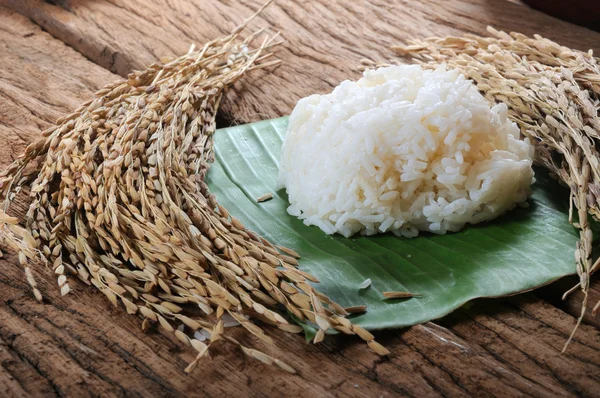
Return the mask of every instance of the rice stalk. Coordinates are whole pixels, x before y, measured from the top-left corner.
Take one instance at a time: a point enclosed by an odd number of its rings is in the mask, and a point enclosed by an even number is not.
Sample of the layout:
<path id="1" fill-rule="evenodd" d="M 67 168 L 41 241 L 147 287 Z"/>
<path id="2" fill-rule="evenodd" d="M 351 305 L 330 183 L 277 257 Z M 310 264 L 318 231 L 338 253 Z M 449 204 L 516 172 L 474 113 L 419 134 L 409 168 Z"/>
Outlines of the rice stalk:
<path id="1" fill-rule="evenodd" d="M 258 47 L 250 48 L 262 31 L 251 34 L 242 40 L 240 35 L 250 19 L 227 36 L 210 42 L 177 58 L 165 59 L 97 91 L 92 99 L 59 120 L 0 174 L 0 244 L 16 251 L 36 298 L 43 301 L 31 272 L 30 265 L 48 264 L 56 276 L 62 296 L 70 293 L 73 277 L 94 286 L 115 306 L 122 305 L 128 313 L 142 317 L 142 330 L 157 326 L 174 334 L 182 343 L 197 351 L 197 357 L 185 371 L 191 371 L 219 339 L 238 344 L 247 355 L 266 363 L 272 363 L 289 372 L 294 369 L 279 360 L 245 347 L 226 336 L 224 319 L 229 316 L 253 335 L 269 344 L 273 341 L 254 320 L 297 334 L 302 329 L 291 323 L 288 313 L 303 321 L 318 324 L 323 332 L 332 329 L 353 334 L 340 319 L 348 313 L 308 283 L 318 279 L 298 269 L 297 253 L 290 249 L 279 248 L 249 230 L 218 203 L 205 182 L 205 177 L 214 158 L 215 117 L 225 90 L 249 71 L 275 65 L 270 50 L 276 43 L 277 35 L 264 38 Z M 28 190 L 32 200 L 23 225 L 8 215 L 17 193 Z M 384 352 L 370 338 L 368 342 L 380 353 Z"/>
<path id="2" fill-rule="evenodd" d="M 519 125 L 523 136 L 529 137 L 536 147 L 536 161 L 548 169 L 571 189 L 569 220 L 579 231 L 580 238 L 575 250 L 576 269 L 580 279 L 579 284 L 567 292 L 563 298 L 579 287 L 584 296 L 578 321 L 563 350 L 567 348 L 587 310 L 590 277 L 600 266 L 600 259 L 593 263 L 592 254 L 593 233 L 588 219 L 600 220 L 600 164 L 598 148 L 600 148 L 600 120 L 598 113 L 600 106 L 600 66 L 592 51 L 584 52 L 565 47 L 538 35 L 531 38 L 519 33 L 506 33 L 488 26 L 489 38 L 470 35 L 459 37 L 431 38 L 410 41 L 408 45 L 393 47 L 397 55 L 410 58 L 424 67 L 435 68 L 443 64 L 458 69 L 467 77 L 473 80 L 482 94 L 492 103 L 503 102 L 508 106 L 510 118 Z M 599 303 L 593 308 L 593 314 L 600 307 Z M 371 66 L 366 60 L 362 65 Z"/>

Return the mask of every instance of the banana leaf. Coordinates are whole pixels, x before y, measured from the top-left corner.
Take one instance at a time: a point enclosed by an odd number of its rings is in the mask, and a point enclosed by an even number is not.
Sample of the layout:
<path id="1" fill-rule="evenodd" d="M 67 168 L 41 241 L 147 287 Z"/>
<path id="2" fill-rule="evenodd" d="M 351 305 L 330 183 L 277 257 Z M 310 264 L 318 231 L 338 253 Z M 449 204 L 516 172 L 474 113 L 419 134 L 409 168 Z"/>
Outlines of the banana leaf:
<path id="1" fill-rule="evenodd" d="M 316 287 L 342 306 L 367 305 L 367 311 L 352 320 L 370 330 L 409 326 L 442 317 L 473 299 L 511 295 L 534 289 L 575 272 L 574 249 L 579 236 L 568 221 L 568 191 L 540 169 L 536 169 L 536 180 L 528 208 L 517 208 L 492 222 L 468 226 L 461 232 L 442 235 L 425 234 L 409 239 L 387 234 L 371 237 L 354 237 L 328 236 L 315 226 L 307 226 L 286 212 L 288 202 L 285 190 L 277 190 L 277 179 L 281 145 L 286 131 L 288 117 L 264 121 L 217 130 L 215 137 L 216 159 L 208 174 L 208 184 L 218 201 L 249 228 L 276 244 L 290 247 L 301 255 L 300 268 L 318 277 L 321 281 Z M 386 291 L 408 291 L 420 296 L 404 299 L 384 299 L 381 293 Z M 273 199 L 259 204 L 256 199 L 267 193 L 273 193 Z M 370 287 L 359 289 L 365 279 L 371 279 Z"/>

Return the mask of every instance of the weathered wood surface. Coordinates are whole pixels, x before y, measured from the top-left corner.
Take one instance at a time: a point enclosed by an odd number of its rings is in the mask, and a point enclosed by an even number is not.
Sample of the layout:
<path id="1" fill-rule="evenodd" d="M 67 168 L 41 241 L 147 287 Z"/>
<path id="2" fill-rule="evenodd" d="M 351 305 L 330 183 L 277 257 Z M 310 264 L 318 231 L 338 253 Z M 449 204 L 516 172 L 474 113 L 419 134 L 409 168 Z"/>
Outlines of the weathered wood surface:
<path id="1" fill-rule="evenodd" d="M 36 275 L 47 301 L 43 305 L 34 300 L 13 254 L 0 258 L 0 396 L 180 396 L 436 396 L 502 395 L 507 396 L 598 396 L 600 392 L 600 339 L 597 318 L 588 317 L 567 354 L 559 353 L 579 311 L 577 294 L 562 304 L 557 299 L 570 281 L 551 285 L 538 292 L 500 300 L 482 300 L 439 321 L 401 331 L 381 332 L 377 338 L 395 353 L 388 359 L 378 358 L 353 338 L 333 338 L 316 347 L 307 345 L 301 336 L 292 337 L 273 331 L 277 347 L 266 347 L 236 329 L 235 336 L 293 364 L 300 373 L 293 376 L 247 359 L 230 346 L 220 346 L 202 368 L 188 376 L 182 370 L 194 355 L 172 338 L 159 333 L 142 334 L 139 320 L 110 305 L 100 293 L 82 284 L 73 285 L 75 293 L 62 299 L 49 272 L 38 270 Z M 185 52 L 191 42 L 201 42 L 226 32 L 258 8 L 259 2 L 231 0 L 223 3 L 208 1 L 64 1 L 0 1 L 17 12 L 0 7 L 0 168 L 6 165 L 55 118 L 91 96 L 92 92 L 106 83 L 161 56 Z M 486 24 L 527 33 L 538 32 L 573 47 L 600 49 L 600 34 L 569 25 L 520 6 L 499 0 L 399 2 L 392 6 L 386 2 L 297 2 L 280 0 L 271 6 L 256 24 L 281 30 L 286 42 L 277 53 L 284 62 L 271 76 L 259 71 L 248 77 L 226 100 L 222 118 L 244 122 L 288 113 L 300 97 L 313 92 L 325 92 L 345 78 L 357 77 L 357 62 L 361 57 L 389 58 L 388 46 L 414 36 L 471 32 L 482 33 Z M 596 282 L 592 295 L 600 298 L 600 289 Z"/>
<path id="2" fill-rule="evenodd" d="M 365 56 L 384 61 L 391 56 L 390 45 L 398 44 L 411 37 L 470 33 L 484 33 L 487 24 L 506 30 L 516 30 L 526 34 L 539 33 L 576 48 L 600 50 L 600 34 L 558 20 L 503 0 L 468 0 L 398 1 L 380 0 L 366 1 L 289 0 L 275 2 L 258 18 L 253 26 L 269 28 L 273 31 L 280 31 L 286 41 L 277 54 L 284 64 L 271 74 L 259 73 L 239 84 L 239 91 L 231 91 L 223 106 L 225 116 L 241 123 L 289 114 L 299 98 L 314 93 L 327 91 L 345 79 L 358 77 L 357 61 Z M 128 0 L 52 0 L 3 0 L 92 61 L 122 76 L 161 57 L 186 52 L 191 43 L 200 43 L 229 32 L 245 18 L 255 12 L 265 0 L 226 1 Z"/>

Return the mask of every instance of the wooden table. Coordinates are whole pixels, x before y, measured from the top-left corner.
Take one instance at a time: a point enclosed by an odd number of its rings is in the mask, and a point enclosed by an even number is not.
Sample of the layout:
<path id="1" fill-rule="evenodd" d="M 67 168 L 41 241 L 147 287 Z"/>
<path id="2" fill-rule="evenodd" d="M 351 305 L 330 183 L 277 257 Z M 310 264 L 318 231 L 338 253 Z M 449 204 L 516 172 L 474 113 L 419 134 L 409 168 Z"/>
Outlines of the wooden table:
<path id="1" fill-rule="evenodd" d="M 301 337 L 272 332 L 278 347 L 264 347 L 237 329 L 234 335 L 276 356 L 285 357 L 300 373 L 291 375 L 245 358 L 238 350 L 223 345 L 190 376 L 182 371 L 194 354 L 171 337 L 158 333 L 143 335 L 139 320 L 112 306 L 99 292 L 80 283 L 66 299 L 59 296 L 55 281 L 48 270 L 36 271 L 46 300 L 42 305 L 34 300 L 13 254 L 0 258 L 0 396 L 307 396 L 526 396 L 600 396 L 600 322 L 589 315 L 566 355 L 558 353 L 574 324 L 579 307 L 580 295 L 561 303 L 560 296 L 574 279 L 510 299 L 482 300 L 443 319 L 408 329 L 377 334 L 377 338 L 394 353 L 389 359 L 379 358 L 353 338 L 331 338 L 319 346 L 308 346 Z M 257 9 L 263 0 L 191 1 L 177 0 L 0 0 L 0 168 L 5 166 L 60 115 L 89 98 L 94 90 L 160 57 L 185 52 L 191 43 L 200 43 L 226 33 Z M 383 61 L 391 56 L 390 45 L 401 43 L 409 37 L 485 32 L 485 25 L 532 34 L 537 32 L 574 48 L 600 50 L 600 34 L 560 21 L 517 4 L 501 0 L 453 1 L 305 1 L 279 0 L 265 11 L 256 24 L 280 30 L 286 41 L 276 54 L 284 63 L 270 75 L 263 71 L 254 72 L 227 94 L 220 116 L 223 123 L 246 122 L 288 114 L 298 99 L 312 93 L 329 91 L 343 79 L 358 77 L 357 62 L 366 56 Z M 600 288 L 595 283 L 591 299 L 600 299 Z"/>

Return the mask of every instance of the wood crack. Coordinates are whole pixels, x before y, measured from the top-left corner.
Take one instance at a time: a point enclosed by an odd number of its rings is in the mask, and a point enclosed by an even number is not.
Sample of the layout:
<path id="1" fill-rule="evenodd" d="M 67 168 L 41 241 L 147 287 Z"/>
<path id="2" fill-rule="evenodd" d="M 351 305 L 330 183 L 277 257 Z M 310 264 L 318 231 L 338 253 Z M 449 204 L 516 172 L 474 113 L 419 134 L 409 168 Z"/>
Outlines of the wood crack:
<path id="1" fill-rule="evenodd" d="M 64 397 L 65 395 L 61 389 L 48 374 L 39 367 L 39 363 L 35 362 L 26 355 L 19 350 L 18 348 L 14 347 L 14 342 L 18 335 L 12 334 L 7 336 L 2 334 L 2 329 L 0 326 L 0 337 L 5 341 L 7 345 L 11 350 L 20 360 L 30 366 L 40 376 L 48 382 L 57 397 Z"/>
<path id="2" fill-rule="evenodd" d="M 569 382 L 561 377 L 545 364 L 541 362 L 534 357 L 529 355 L 528 353 L 524 351 L 511 341 L 506 339 L 501 335 L 492 329 L 473 318 L 470 319 L 479 326 L 491 332 L 501 341 L 507 345 L 511 347 L 533 362 L 539 367 L 547 371 L 552 377 L 561 382 L 561 384 L 568 388 L 570 391 L 574 392 L 579 395 L 581 395 L 580 389 L 573 385 Z M 500 320 L 496 320 L 502 323 L 508 327 L 512 329 L 510 325 Z"/>
<path id="3" fill-rule="evenodd" d="M 14 360 L 3 360 L 0 362 L 0 366 L 3 371 L 4 372 L 9 375 L 10 379 L 15 381 L 18 385 L 24 392 L 29 392 L 25 385 L 21 380 L 20 375 L 10 370 L 9 361 L 14 362 Z M 0 335 L 0 350 L 2 346 L 8 346 L 7 342 Z"/>
<path id="4" fill-rule="evenodd" d="M 454 385 L 455 385 L 466 394 L 470 394 L 469 393 L 468 389 L 460 382 L 458 378 L 453 374 L 444 366 L 440 364 L 436 364 L 432 359 L 423 352 L 416 346 L 408 342 L 401 337 L 400 336 L 400 340 L 414 351 L 420 355 L 428 363 L 435 368 L 439 369 L 451 379 Z"/>
<path id="5" fill-rule="evenodd" d="M 389 358 L 382 357 L 384 358 L 378 358 L 374 360 L 371 366 L 367 368 L 365 375 L 370 379 L 382 385 L 396 393 L 401 394 L 408 397 L 413 397 L 414 395 L 404 388 L 390 383 L 384 382 L 380 379 L 378 374 L 377 369 L 381 364 L 385 363 L 389 363 Z"/>

